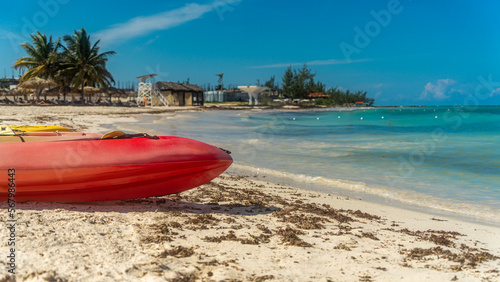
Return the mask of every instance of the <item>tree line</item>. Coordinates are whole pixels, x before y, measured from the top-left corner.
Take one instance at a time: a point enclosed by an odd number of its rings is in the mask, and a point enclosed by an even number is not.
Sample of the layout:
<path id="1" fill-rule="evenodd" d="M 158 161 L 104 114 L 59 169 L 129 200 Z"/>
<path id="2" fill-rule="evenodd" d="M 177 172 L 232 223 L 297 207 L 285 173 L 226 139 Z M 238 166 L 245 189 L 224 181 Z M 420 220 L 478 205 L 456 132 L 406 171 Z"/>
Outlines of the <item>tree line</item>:
<path id="1" fill-rule="evenodd" d="M 286 69 L 282 79 L 282 90 L 285 97 L 293 99 L 307 99 L 310 93 L 322 93 L 329 96 L 317 99 L 317 104 L 331 105 L 338 104 L 353 104 L 357 102 L 362 102 L 371 106 L 375 100 L 366 96 L 368 92 L 364 91 L 351 92 L 350 90 L 344 90 L 337 87 L 326 89 L 326 85 L 320 81 L 315 81 L 316 74 L 304 64 L 300 69 L 292 69 L 292 65 Z M 274 76 L 264 85 L 273 89 L 275 78 Z"/>
<path id="2" fill-rule="evenodd" d="M 63 89 L 69 87 L 80 90 L 82 99 L 84 99 L 84 86 L 104 87 L 108 87 L 115 83 L 114 79 L 111 73 L 107 70 L 106 65 L 110 56 L 117 54 L 113 51 L 101 52 L 99 45 L 100 39 L 93 44 L 89 36 L 84 28 L 78 31 L 74 31 L 73 35 L 66 35 L 54 41 L 51 36 L 48 37 L 38 31 L 30 36 L 32 40 L 31 44 L 27 42 L 21 43 L 21 47 L 23 48 L 27 55 L 18 59 L 13 66 L 16 69 L 22 69 L 27 71 L 20 77 L 20 83 L 36 77 L 52 80 L 56 83 Z"/>
<path id="3" fill-rule="evenodd" d="M 376 99 L 372 98 L 366 97 L 367 93 L 366 91 L 358 91 L 352 92 L 349 90 L 344 90 L 337 88 L 331 88 L 326 91 L 326 93 L 330 97 L 320 98 L 317 102 L 317 104 L 330 105 L 335 105 L 333 104 L 341 105 L 354 104 L 358 102 L 362 102 L 369 106 L 373 105 Z"/>

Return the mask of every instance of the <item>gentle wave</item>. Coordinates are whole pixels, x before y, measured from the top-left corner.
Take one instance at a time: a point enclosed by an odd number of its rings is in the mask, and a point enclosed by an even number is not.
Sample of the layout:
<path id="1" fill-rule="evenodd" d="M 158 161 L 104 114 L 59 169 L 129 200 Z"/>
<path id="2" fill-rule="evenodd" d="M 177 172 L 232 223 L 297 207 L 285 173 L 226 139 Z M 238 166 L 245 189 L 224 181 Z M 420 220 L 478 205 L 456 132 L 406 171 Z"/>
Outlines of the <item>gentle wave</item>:
<path id="1" fill-rule="evenodd" d="M 460 112 L 451 112 L 453 119 L 444 115 L 448 108 L 391 108 L 363 109 L 342 112 L 318 111 L 213 111 L 193 113 L 174 113 L 150 116 L 146 115 L 137 116 L 138 122 L 118 124 L 119 128 L 152 134 L 181 136 L 194 139 L 231 150 L 237 166 L 246 166 L 247 170 L 256 173 L 273 175 L 277 178 L 296 182 L 299 187 L 333 193 L 336 189 L 353 198 L 356 193 L 362 193 L 365 200 L 395 201 L 424 209 L 433 208 L 439 211 L 448 211 L 456 214 L 496 221 L 500 220 L 500 192 L 498 185 L 500 178 L 500 155 L 497 149 L 500 138 L 500 107 L 489 107 L 467 113 L 467 117 Z"/>
<path id="2" fill-rule="evenodd" d="M 407 204 L 425 209 L 430 208 L 439 211 L 483 220 L 490 221 L 496 224 L 500 223 L 500 209 L 496 209 L 492 207 L 479 205 L 474 205 L 466 203 L 433 197 L 429 195 L 412 191 L 405 191 L 395 190 L 390 187 L 386 187 L 379 185 L 369 185 L 363 182 L 359 182 L 327 178 L 320 176 L 310 176 L 301 174 L 297 174 L 265 168 L 261 168 L 233 163 L 231 171 L 242 173 L 251 173 L 263 176 L 272 177 L 267 179 L 273 179 L 287 184 L 292 183 L 301 186 L 300 188 L 312 189 L 327 193 L 338 192 L 343 190 L 348 194 L 348 192 L 354 192 L 366 195 L 372 195 L 382 199 L 386 199 L 398 202 L 402 204 Z"/>

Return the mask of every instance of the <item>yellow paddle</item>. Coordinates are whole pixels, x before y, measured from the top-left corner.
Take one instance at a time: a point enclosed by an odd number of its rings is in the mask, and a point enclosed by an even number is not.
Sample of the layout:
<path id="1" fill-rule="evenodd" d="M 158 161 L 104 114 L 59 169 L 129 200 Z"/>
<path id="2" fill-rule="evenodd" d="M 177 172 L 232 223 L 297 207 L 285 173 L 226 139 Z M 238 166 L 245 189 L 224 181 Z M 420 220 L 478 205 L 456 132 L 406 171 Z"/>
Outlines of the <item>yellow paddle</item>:
<path id="1" fill-rule="evenodd" d="M 38 126 L 34 125 L 36 126 L 11 126 L 12 130 L 17 131 L 36 132 L 47 132 L 51 131 L 66 132 L 70 132 L 71 130 L 65 127 L 52 125 L 40 125 Z"/>

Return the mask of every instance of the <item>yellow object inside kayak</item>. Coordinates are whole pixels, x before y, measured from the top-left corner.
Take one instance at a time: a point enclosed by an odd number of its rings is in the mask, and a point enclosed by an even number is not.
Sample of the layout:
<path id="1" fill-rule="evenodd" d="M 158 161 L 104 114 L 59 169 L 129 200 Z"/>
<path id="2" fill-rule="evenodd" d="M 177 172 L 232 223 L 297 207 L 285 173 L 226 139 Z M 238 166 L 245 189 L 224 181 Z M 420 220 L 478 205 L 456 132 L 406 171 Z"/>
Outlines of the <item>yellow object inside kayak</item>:
<path id="1" fill-rule="evenodd" d="M 0 136 L 12 136 L 16 134 L 12 131 L 12 130 L 10 126 L 6 125 L 0 125 Z"/>
<path id="2" fill-rule="evenodd" d="M 65 127 L 60 126 L 48 125 L 42 125 L 40 126 L 11 126 L 11 129 L 15 131 L 37 132 L 46 132 L 53 131 L 66 132 L 70 132 L 71 130 Z"/>
<path id="3" fill-rule="evenodd" d="M 24 132 L 16 131 L 18 132 L 9 131 L 9 127 L 4 125 L 0 125 L 0 144 L 3 143 L 36 142 L 43 142 L 66 141 L 72 141 L 95 140 L 100 140 L 103 135 L 98 133 L 72 132 Z"/>
<path id="4" fill-rule="evenodd" d="M 125 132 L 119 131 L 114 130 L 116 131 L 111 131 L 105 134 L 100 138 L 103 139 L 115 139 L 126 136 Z"/>

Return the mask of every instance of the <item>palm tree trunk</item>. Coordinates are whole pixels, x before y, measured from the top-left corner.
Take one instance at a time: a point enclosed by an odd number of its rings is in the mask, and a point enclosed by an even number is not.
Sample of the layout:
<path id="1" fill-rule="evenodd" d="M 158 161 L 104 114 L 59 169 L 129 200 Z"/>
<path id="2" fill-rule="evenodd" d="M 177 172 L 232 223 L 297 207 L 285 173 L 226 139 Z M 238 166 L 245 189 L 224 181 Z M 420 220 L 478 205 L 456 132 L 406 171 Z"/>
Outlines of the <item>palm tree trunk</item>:
<path id="1" fill-rule="evenodd" d="M 84 98 L 85 100 L 84 93 L 84 82 L 82 82 L 81 89 L 81 99 L 83 105 L 84 102 Z"/>

